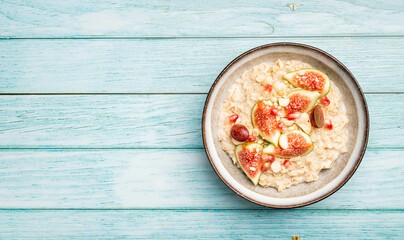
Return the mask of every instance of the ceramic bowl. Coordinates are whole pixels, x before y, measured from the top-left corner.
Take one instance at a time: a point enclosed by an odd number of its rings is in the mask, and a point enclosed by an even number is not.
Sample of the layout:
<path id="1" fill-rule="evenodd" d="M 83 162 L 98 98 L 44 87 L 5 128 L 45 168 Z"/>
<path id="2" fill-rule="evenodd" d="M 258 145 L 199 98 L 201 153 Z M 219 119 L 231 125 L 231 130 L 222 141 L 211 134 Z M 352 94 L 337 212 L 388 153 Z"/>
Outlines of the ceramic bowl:
<path id="1" fill-rule="evenodd" d="M 202 126 L 203 141 L 207 156 L 213 168 L 224 183 L 235 192 L 244 198 L 259 205 L 276 208 L 291 208 L 305 206 L 319 201 L 331 195 L 343 186 L 352 176 L 360 164 L 366 149 L 369 131 L 369 121 L 367 105 L 362 91 L 358 83 L 352 74 L 344 65 L 331 55 L 315 47 L 296 43 L 275 43 L 257 47 L 242 54 L 227 65 L 219 75 L 213 84 L 206 99 L 203 115 Z M 222 105 L 230 87 L 241 75 L 244 71 L 262 62 L 272 62 L 278 59 L 285 60 L 298 60 L 308 63 L 315 68 L 324 71 L 341 91 L 349 120 L 348 129 L 348 152 L 340 155 L 330 170 L 321 170 L 318 181 L 307 183 L 301 183 L 279 192 L 274 188 L 265 188 L 261 186 L 254 186 L 241 170 L 235 165 L 221 147 L 218 135 L 218 121 Z"/>

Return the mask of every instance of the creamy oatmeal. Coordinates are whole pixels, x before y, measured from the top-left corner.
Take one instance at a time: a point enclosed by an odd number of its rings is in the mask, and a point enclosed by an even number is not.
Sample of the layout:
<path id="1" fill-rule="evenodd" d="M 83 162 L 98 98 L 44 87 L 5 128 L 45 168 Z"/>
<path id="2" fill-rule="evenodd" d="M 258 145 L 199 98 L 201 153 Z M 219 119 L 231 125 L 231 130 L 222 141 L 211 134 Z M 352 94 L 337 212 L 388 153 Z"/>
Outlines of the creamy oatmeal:
<path id="1" fill-rule="evenodd" d="M 220 116 L 219 135 L 222 147 L 236 164 L 246 173 L 253 182 L 265 187 L 273 187 L 280 191 L 300 183 L 316 181 L 321 170 L 331 168 L 338 155 L 347 151 L 346 145 L 348 136 L 347 128 L 348 120 L 345 107 L 342 101 L 340 91 L 333 83 L 331 78 L 327 83 L 328 77 L 319 70 L 312 69 L 309 64 L 294 60 L 287 61 L 277 60 L 278 61 L 261 63 L 244 72 L 231 88 L 224 102 Z"/>

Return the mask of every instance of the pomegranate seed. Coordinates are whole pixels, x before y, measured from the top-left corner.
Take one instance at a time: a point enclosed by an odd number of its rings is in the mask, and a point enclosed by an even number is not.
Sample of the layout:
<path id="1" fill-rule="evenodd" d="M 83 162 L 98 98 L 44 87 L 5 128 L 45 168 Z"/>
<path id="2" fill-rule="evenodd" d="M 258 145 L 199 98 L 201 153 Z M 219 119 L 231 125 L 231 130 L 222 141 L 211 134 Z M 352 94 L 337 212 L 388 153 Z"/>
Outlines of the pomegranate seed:
<path id="1" fill-rule="evenodd" d="M 268 154 L 263 154 L 263 157 L 265 155 L 265 161 L 268 162 L 274 162 L 275 160 L 275 156 L 273 155 Z"/>
<path id="2" fill-rule="evenodd" d="M 283 166 L 286 168 L 288 168 L 291 164 L 289 160 L 286 160 L 283 162 Z"/>
<path id="3" fill-rule="evenodd" d="M 278 129 L 283 130 L 285 129 L 285 126 L 283 122 L 279 122 L 277 125 Z"/>
<path id="4" fill-rule="evenodd" d="M 268 171 L 271 167 L 271 163 L 267 162 L 263 164 L 261 168 L 261 171 L 266 172 L 264 171 Z"/>
<path id="5" fill-rule="evenodd" d="M 228 117 L 230 122 L 233 123 L 237 121 L 238 117 L 238 115 L 236 114 L 232 114 L 234 115 L 231 115 Z"/>
<path id="6" fill-rule="evenodd" d="M 263 162 L 273 162 L 275 161 L 275 157 L 273 155 L 267 154 L 262 154 L 261 157 Z"/>
<path id="7" fill-rule="evenodd" d="M 256 138 L 254 136 L 250 135 L 247 140 L 249 142 L 255 142 L 256 140 Z"/>
<path id="8" fill-rule="evenodd" d="M 272 107 L 270 111 L 272 115 L 277 116 L 279 112 L 279 109 L 275 108 L 277 107 Z"/>
<path id="9" fill-rule="evenodd" d="M 268 84 L 266 84 L 264 88 L 265 88 L 266 91 L 271 92 L 273 88 L 272 85 Z"/>
<path id="10" fill-rule="evenodd" d="M 329 101 L 328 97 L 324 96 L 325 97 L 320 98 L 321 103 L 325 106 L 331 105 L 330 104 L 330 99 Z"/>
<path id="11" fill-rule="evenodd" d="M 324 122 L 324 127 L 328 129 L 328 130 L 332 130 L 333 128 L 333 127 L 332 123 L 330 119 L 325 119 Z"/>
<path id="12" fill-rule="evenodd" d="M 293 113 L 289 113 L 287 116 L 287 119 L 290 120 L 294 120 L 300 117 L 301 113 L 297 112 L 291 112 Z"/>

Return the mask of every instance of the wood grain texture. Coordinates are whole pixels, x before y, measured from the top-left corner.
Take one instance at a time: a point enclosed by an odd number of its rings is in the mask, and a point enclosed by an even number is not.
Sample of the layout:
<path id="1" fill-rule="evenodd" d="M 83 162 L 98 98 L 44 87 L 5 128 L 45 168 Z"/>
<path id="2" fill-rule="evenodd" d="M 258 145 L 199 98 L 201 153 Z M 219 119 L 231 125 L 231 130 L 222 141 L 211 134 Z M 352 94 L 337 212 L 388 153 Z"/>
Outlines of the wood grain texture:
<path id="1" fill-rule="evenodd" d="M 200 128 L 202 107 L 206 96 L 202 95 L 74 95 L 67 96 L 2 96 L 0 106 L 2 113 L 0 117 L 0 146 L 5 147 L 41 147 L 46 148 L 63 147 L 99 147 L 170 148 L 184 148 L 201 147 L 201 133 Z"/>
<path id="2" fill-rule="evenodd" d="M 304 39 L 282 38 L 265 38 L 263 39 L 183 39 L 161 40 L 6 40 L 0 41 L 0 93 L 207 93 L 212 83 L 223 68 L 238 55 L 247 50 L 257 46 L 269 43 L 284 41 L 300 42 L 318 47 L 332 54 L 346 65 L 354 74 L 365 92 L 404 92 L 404 72 L 397 69 L 404 61 L 404 38 L 314 38 Z M 387 78 L 389 84 L 379 84 Z"/>
<path id="3" fill-rule="evenodd" d="M 0 237 L 7 239 L 17 238 L 66 239 L 120 239 L 124 238 L 159 239 L 210 239 L 214 238 L 227 239 L 289 239 L 297 235 L 304 239 L 337 239 L 346 237 L 350 239 L 402 239 L 404 235 L 402 230 L 404 226 L 404 213 L 400 211 L 303 211 L 296 210 L 284 211 L 270 210 L 232 211 L 128 211 L 29 211 L 0 211 L 0 223 L 8 223 L 0 225 Z M 52 219 L 52 224 L 49 224 L 49 219 Z"/>
<path id="4" fill-rule="evenodd" d="M 206 96 L 205 94 L 193 95 L 178 95 L 66 95 L 0 96 L 0 148 L 202 148 L 201 122 L 203 107 Z M 366 98 L 369 105 L 371 128 L 368 148 L 395 148 L 404 147 L 404 142 L 400 140 L 404 134 L 404 117 L 403 99 L 401 94 L 368 94 Z"/>
<path id="5" fill-rule="evenodd" d="M 404 13 L 399 10 L 404 8 L 402 1 L 366 1 L 360 0 L 352 1 L 334 0 L 325 2 L 318 0 L 307 2 L 297 2 L 298 6 L 293 12 L 288 6 L 292 2 L 284 0 L 278 1 L 234 1 L 227 3 L 220 1 L 203 2 L 199 1 L 192 2 L 174 1 L 130 1 L 126 0 L 114 1 L 75 0 L 66 2 L 61 0 L 53 1 L 21 1 L 1 0 L 0 5 L 0 37 L 7 38 L 19 37 L 23 38 L 42 37 L 105 37 L 109 36 L 118 37 L 238 37 L 298 36 L 367 35 L 404 35 L 404 28 L 402 24 L 404 17 Z"/>
<path id="6" fill-rule="evenodd" d="M 44 209 L 48 208 L 101 209 L 258 209 L 265 209 L 241 198 L 222 183 L 210 165 L 203 149 L 183 149 L 161 150 L 151 149 L 148 150 L 0 150 L 0 209 L 10 208 L 25 209 L 29 208 Z M 336 193 L 321 202 L 305 207 L 307 209 L 404 209 L 404 162 L 400 160 L 404 153 L 403 150 L 384 151 L 368 150 L 358 170 L 349 182 Z"/>
<path id="7" fill-rule="evenodd" d="M 79 0 L 61 1 L 0 0 L 0 115 L 0 239 L 119 239 L 123 238 L 150 239 L 248 239 L 290 239 L 294 234 L 306 239 L 404 239 L 404 163 L 401 159 L 404 153 L 403 132 L 404 113 L 402 95 L 404 88 L 402 65 L 404 61 L 404 1 L 369 1 L 361 0 L 301 1 L 294 12 L 287 6 L 294 1 L 216 1 L 204 2 L 124 0 L 112 1 Z M 371 120 L 371 131 L 369 147 L 361 166 L 349 182 L 339 191 L 320 203 L 296 210 L 268 210 L 242 199 L 225 186 L 215 174 L 208 161 L 202 148 L 200 125 L 203 103 L 212 82 L 225 65 L 242 52 L 259 45 L 281 41 L 301 42 L 319 47 L 341 60 L 356 76 L 365 92 L 378 94 L 367 94 Z M 52 94 L 48 96 L 24 96 L 32 94 Z M 103 92 L 107 95 L 90 95 Z"/>

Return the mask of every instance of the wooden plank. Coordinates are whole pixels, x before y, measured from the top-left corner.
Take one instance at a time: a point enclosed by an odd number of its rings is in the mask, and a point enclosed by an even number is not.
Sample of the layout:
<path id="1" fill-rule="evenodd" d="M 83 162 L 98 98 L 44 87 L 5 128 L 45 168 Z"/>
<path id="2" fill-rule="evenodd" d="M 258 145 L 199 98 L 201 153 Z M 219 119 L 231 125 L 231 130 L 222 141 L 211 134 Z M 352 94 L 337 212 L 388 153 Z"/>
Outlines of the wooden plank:
<path id="1" fill-rule="evenodd" d="M 174 95 L 36 95 L 22 96 L 18 95 L 6 96 L 0 96 L 0 148 L 202 148 L 201 125 L 202 110 L 206 94 L 190 95 Z M 371 131 L 369 143 L 370 148 L 393 148 L 404 147 L 404 142 L 400 140 L 404 134 L 404 121 L 400 120 L 404 114 L 402 94 L 367 94 L 367 99 L 370 111 L 371 121 Z"/>
<path id="2" fill-rule="evenodd" d="M 235 211 L 150 211 L 146 210 L 140 211 L 85 211 L 81 210 L 71 211 L 0 211 L 0 222 L 5 223 L 0 225 L 0 237 L 6 239 L 16 238 L 41 239 L 114 239 L 130 238 L 143 239 L 204 239 L 208 238 L 233 239 L 290 239 L 294 236 L 299 236 L 303 239 L 339 239 L 346 236 L 350 239 L 402 239 L 404 235 L 402 230 L 404 226 L 404 213 L 400 211 L 309 211 L 300 210 L 280 211 L 273 210 Z"/>
<path id="3" fill-rule="evenodd" d="M 0 208 L 39 209 L 47 208 L 102 209 L 258 209 L 264 208 L 244 200 L 224 185 L 214 172 L 203 149 L 175 149 L 171 150 L 151 149 L 148 150 L 0 150 L 0 157 Z M 402 193 L 404 189 L 404 162 L 400 160 L 404 153 L 403 150 L 380 151 L 369 149 L 360 167 L 350 181 L 334 195 L 316 204 L 306 207 L 308 209 L 404 209 L 404 197 Z"/>
<path id="4" fill-rule="evenodd" d="M 190 39 L 156 40 L 6 40 L 0 41 L 0 93 L 174 93 L 207 93 L 212 83 L 223 68 L 233 59 L 244 51 L 257 46 L 273 42 L 290 41 L 308 44 L 321 48 L 341 60 L 353 73 L 357 78 L 365 92 L 404 92 L 404 71 L 400 71 L 400 67 L 404 61 L 404 43 L 403 38 L 311 38 L 305 39 L 283 38 L 278 39 L 270 38 L 262 39 Z M 389 84 L 380 84 L 380 79 L 388 79 Z"/>
<path id="5" fill-rule="evenodd" d="M 206 95 L 75 95 L 60 96 L 1 96 L 0 108 L 2 112 L 0 119 L 1 126 L 0 135 L 0 145 L 7 148 L 34 147 L 48 148 L 67 147 L 98 147 L 173 148 L 186 148 L 201 147 L 201 135 L 200 130 L 201 112 Z"/>
<path id="6" fill-rule="evenodd" d="M 333 0 L 325 2 L 320 0 L 316 0 L 308 2 L 298 2 L 295 12 L 288 6 L 292 1 L 233 1 L 227 4 L 220 1 L 192 4 L 181 1 L 170 1 L 158 2 L 121 0 L 116 2 L 104 1 L 80 0 L 68 1 L 15 2 L 8 0 L 1 0 L 0 5 L 0 37 L 6 38 L 13 37 L 27 38 L 38 37 L 97 37 L 101 36 L 126 37 L 197 37 L 201 36 L 218 37 L 241 37 L 295 36 L 364 35 L 402 35 L 404 31 L 402 23 L 404 18 L 404 4 L 400 1 L 378 2 L 357 0 L 353 1 Z"/>

